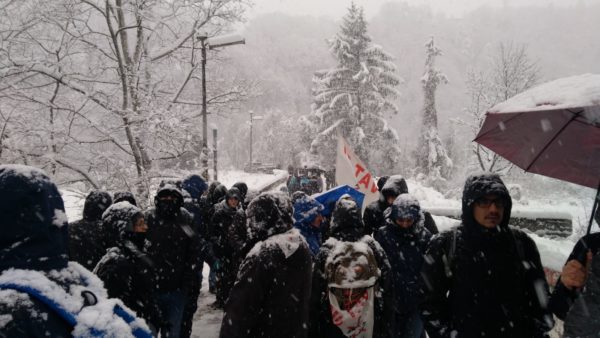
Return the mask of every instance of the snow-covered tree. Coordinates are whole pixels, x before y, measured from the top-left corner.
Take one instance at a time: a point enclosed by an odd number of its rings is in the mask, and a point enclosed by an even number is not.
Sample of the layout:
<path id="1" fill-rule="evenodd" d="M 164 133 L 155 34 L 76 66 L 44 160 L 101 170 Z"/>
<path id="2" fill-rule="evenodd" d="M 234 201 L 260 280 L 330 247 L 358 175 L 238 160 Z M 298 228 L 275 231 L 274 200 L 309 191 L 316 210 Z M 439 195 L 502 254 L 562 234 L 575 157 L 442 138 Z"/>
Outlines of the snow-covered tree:
<path id="1" fill-rule="evenodd" d="M 374 44 L 367 32 L 367 23 L 364 17 L 363 9 L 352 3 L 345 16 L 339 33 L 329 41 L 330 50 L 337 62 L 336 67 L 315 72 L 313 80 L 313 112 L 308 118 L 304 119 L 307 129 L 316 130 L 317 134 L 312 134 L 311 153 L 316 154 L 322 166 L 328 170 L 335 165 L 336 136 L 339 131 L 355 149 L 358 155 L 366 162 L 370 169 L 379 174 L 392 172 L 399 159 L 400 151 L 396 132 L 390 127 L 385 119 L 385 113 L 397 114 L 398 108 L 390 101 L 398 95 L 396 87 L 401 81 L 394 73 L 396 68 L 392 61 L 394 59 L 379 46 Z"/>
<path id="2" fill-rule="evenodd" d="M 439 84 L 448 82 L 447 78 L 442 72 L 435 68 L 435 57 L 442 55 L 441 50 L 435 45 L 433 36 L 425 43 L 426 51 L 426 58 L 424 75 L 421 79 L 422 86 L 424 93 L 424 105 L 422 111 L 422 128 L 418 146 L 416 153 L 417 165 L 420 171 L 424 174 L 429 177 L 443 178 L 448 176 L 453 164 L 439 136 L 438 130 L 436 104 L 435 103 L 435 93 Z"/>
<path id="3" fill-rule="evenodd" d="M 467 87 L 470 103 L 466 110 L 471 118 L 469 122 L 462 122 L 469 126 L 473 133 L 473 137 L 478 133 L 485 119 L 485 112 L 493 106 L 533 86 L 540 80 L 540 70 L 536 63 L 530 59 L 525 46 L 515 46 L 511 43 L 506 44 L 501 43 L 487 70 L 470 70 L 467 75 Z M 484 171 L 503 173 L 509 172 L 513 165 L 495 153 L 474 142 L 471 147 L 475 162 L 475 166 Z"/>

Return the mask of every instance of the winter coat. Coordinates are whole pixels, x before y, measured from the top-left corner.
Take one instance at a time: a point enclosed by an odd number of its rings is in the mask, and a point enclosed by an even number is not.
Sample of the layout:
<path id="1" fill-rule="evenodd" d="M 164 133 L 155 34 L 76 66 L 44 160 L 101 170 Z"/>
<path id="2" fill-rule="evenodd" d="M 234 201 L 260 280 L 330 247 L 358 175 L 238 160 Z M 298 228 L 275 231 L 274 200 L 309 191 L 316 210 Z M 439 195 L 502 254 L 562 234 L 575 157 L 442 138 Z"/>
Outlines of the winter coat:
<path id="1" fill-rule="evenodd" d="M 163 293 L 178 290 L 191 293 L 193 289 L 199 287 L 194 276 L 198 274 L 201 262 L 209 258 L 206 248 L 198 234 L 192 230 L 192 216 L 182 206 L 178 209 L 173 217 L 166 218 L 160 215 L 156 207 L 145 211 L 145 219 L 148 226 L 147 239 L 149 243 L 147 251 L 149 257 L 154 262 L 157 275 L 157 288 L 159 293 Z M 160 188 L 156 195 L 162 194 Z M 181 196 L 180 206 L 183 202 Z"/>
<path id="2" fill-rule="evenodd" d="M 227 192 L 227 188 L 223 185 L 217 182 L 216 181 L 216 185 L 212 182 L 206 195 L 201 201 L 203 219 L 207 221 L 203 225 L 204 228 L 201 232 L 201 236 L 209 240 L 214 237 L 214 228 L 210 220 L 211 220 L 215 211 L 215 205 L 224 200 Z M 211 189 L 214 185 L 214 187 L 211 191 Z"/>
<path id="3" fill-rule="evenodd" d="M 323 205 L 306 194 L 301 192 L 298 192 L 293 195 L 294 201 L 294 221 L 295 219 L 294 227 L 297 228 L 304 237 L 308 244 L 312 254 L 314 257 L 318 254 L 321 244 L 322 231 L 321 228 L 316 228 L 311 224 L 315 219 L 324 209 Z"/>
<path id="4" fill-rule="evenodd" d="M 578 293 L 576 290 L 570 290 L 565 287 L 560 278 L 559 278 L 550 298 L 549 307 L 550 309 L 559 319 L 564 320 L 570 308 L 577 297 Z M 585 267 L 587 251 L 590 250 L 595 257 L 600 250 L 600 233 L 592 233 L 594 234 L 589 234 L 583 237 L 577 242 L 567 260 L 567 262 L 574 259 L 578 260 Z"/>
<path id="5" fill-rule="evenodd" d="M 110 297 L 121 299 L 124 303 L 156 328 L 160 328 L 163 323 L 162 313 L 158 306 L 156 299 L 155 277 L 154 264 L 146 254 L 144 250 L 144 237 L 145 233 L 134 233 L 127 227 L 132 227 L 132 222 L 136 216 L 141 216 L 141 211 L 127 202 L 121 202 L 112 205 L 103 215 L 104 222 L 109 223 L 115 228 L 119 229 L 120 238 L 116 247 L 110 248 L 93 271 L 104 283 Z"/>
<path id="6" fill-rule="evenodd" d="M 370 236 L 364 234 L 364 226 L 360 217 L 360 210 L 353 200 L 343 198 L 337 201 L 333 212 L 330 230 L 330 238 L 322 245 L 318 254 L 315 259 L 313 274 L 310 312 L 311 316 L 309 337 L 321 337 L 326 338 L 344 337 L 343 333 L 333 322 L 330 303 L 328 295 L 329 287 L 326 270 L 327 263 L 337 253 L 334 249 L 344 242 L 366 244 L 374 255 L 380 274 L 376 284 L 375 301 L 374 326 L 373 337 L 392 337 L 393 313 L 393 306 L 392 301 L 394 292 L 392 286 L 392 279 L 390 265 L 385 253 L 379 244 Z"/>
<path id="7" fill-rule="evenodd" d="M 390 208 L 389 216 L 386 220 L 387 224 L 376 232 L 374 237 L 385 251 L 391 266 L 391 275 L 393 280 L 395 295 L 394 307 L 396 312 L 403 313 L 410 313 L 416 311 L 421 300 L 420 283 L 420 273 L 424 260 L 424 254 L 432 235 L 424 227 L 424 217 L 417 201 L 409 198 L 402 199 L 409 194 L 404 194 L 399 196 Z M 413 225 L 409 228 L 405 229 L 394 223 L 396 213 L 396 209 L 407 209 L 414 208 L 416 215 Z"/>
<path id="8" fill-rule="evenodd" d="M 133 317 L 137 326 L 149 336 L 149 330 L 143 320 L 138 319 L 119 300 L 109 299 L 101 281 L 94 275 L 76 262 L 68 262 L 68 227 L 63 201 L 56 187 L 42 170 L 30 167 L 15 165 L 1 165 L 0 170 L 0 223 L 0 327 L 0 337 L 46 337 L 49 333 L 53 337 L 66 337 L 90 335 L 93 328 L 102 329 L 107 336 L 132 337 L 132 327 L 119 318 L 112 315 L 114 306 L 119 305 L 125 313 Z M 66 321 L 57 308 L 62 308 L 62 314 L 73 315 L 71 323 Z"/>
<path id="9" fill-rule="evenodd" d="M 135 206 L 137 206 L 137 202 L 134 195 L 131 192 L 127 191 L 120 191 L 114 193 L 113 203 L 117 203 L 119 202 L 126 201 Z"/>
<path id="10" fill-rule="evenodd" d="M 586 281 L 585 286 L 579 295 L 575 300 L 566 317 L 564 323 L 564 338 L 571 338 L 579 337 L 584 338 L 592 338 L 597 337 L 600 332 L 600 256 L 595 256 L 592 260 L 590 272 Z"/>
<path id="11" fill-rule="evenodd" d="M 248 337 L 307 337 L 308 314 L 311 274 L 311 258 L 308 246 L 298 231 L 292 228 L 292 207 L 288 196 L 278 192 L 268 192 L 260 195 L 252 201 L 248 207 L 249 227 L 249 240 L 255 244 L 242 263 L 235 284 L 225 307 L 225 314 L 221 326 L 220 337 L 225 338 Z"/>
<path id="12" fill-rule="evenodd" d="M 69 231 L 69 250 L 70 260 L 78 262 L 86 268 L 92 270 L 105 253 L 108 248 L 112 246 L 108 243 L 114 243 L 117 238 L 112 238 L 115 234 L 107 230 L 103 225 L 101 219 L 103 212 L 112 204 L 112 200 L 109 194 L 104 191 L 93 191 L 88 194 L 85 201 L 82 219 L 71 224 Z"/>
<path id="13" fill-rule="evenodd" d="M 506 187 L 497 175 L 481 174 L 467 179 L 462 198 L 462 223 L 459 227 L 441 234 L 433 238 L 427 250 L 422 272 L 424 287 L 424 302 L 422 306 L 422 314 L 428 335 L 433 338 L 444 337 L 542 337 L 552 326 L 552 320 L 546 307 L 548 289 L 539 254 L 534 242 L 524 232 L 508 227 L 512 202 Z M 475 221 L 472 209 L 474 201 L 488 194 L 495 194 L 505 201 L 502 223 L 492 229 L 487 229 Z"/>
<path id="14" fill-rule="evenodd" d="M 184 191 L 184 207 L 193 217 L 192 227 L 196 232 L 201 233 L 204 226 L 205 219 L 203 219 L 203 213 L 201 203 L 201 197 L 208 187 L 204 180 L 199 175 L 191 175 L 182 180 L 182 188 Z"/>

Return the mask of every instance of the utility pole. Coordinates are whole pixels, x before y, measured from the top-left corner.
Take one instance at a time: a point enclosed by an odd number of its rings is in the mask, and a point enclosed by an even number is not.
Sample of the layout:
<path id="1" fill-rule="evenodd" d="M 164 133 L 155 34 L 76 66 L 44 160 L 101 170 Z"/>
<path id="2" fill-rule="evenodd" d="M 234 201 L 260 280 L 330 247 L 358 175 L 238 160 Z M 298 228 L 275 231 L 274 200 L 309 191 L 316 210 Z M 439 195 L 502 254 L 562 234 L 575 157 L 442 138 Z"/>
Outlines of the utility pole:
<path id="1" fill-rule="evenodd" d="M 218 181 L 217 168 L 217 128 L 213 129 L 213 153 L 214 177 L 214 181 Z"/>
<path id="2" fill-rule="evenodd" d="M 201 176 L 206 180 L 208 180 L 208 157 L 207 134 L 207 103 L 206 80 L 206 42 L 207 36 L 200 36 L 199 39 L 201 43 L 201 55 L 202 53 L 201 61 L 202 83 L 202 113 L 201 111 L 202 119 L 202 136 L 201 159 L 202 171 Z"/>
<path id="3" fill-rule="evenodd" d="M 253 112 L 252 110 L 249 112 L 250 116 L 250 146 L 249 157 L 250 159 L 249 162 L 251 168 L 253 165 L 253 142 Z"/>

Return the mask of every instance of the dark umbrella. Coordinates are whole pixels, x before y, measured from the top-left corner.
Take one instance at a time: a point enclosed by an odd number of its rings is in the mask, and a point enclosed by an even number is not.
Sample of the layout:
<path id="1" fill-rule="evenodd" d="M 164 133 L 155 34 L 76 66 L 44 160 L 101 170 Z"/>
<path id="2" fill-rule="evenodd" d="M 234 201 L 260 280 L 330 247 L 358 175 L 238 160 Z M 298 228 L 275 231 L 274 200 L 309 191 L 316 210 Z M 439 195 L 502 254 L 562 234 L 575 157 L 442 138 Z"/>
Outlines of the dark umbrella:
<path id="1" fill-rule="evenodd" d="M 348 185 L 341 185 L 343 186 L 338 186 L 326 191 L 316 195 L 313 195 L 313 198 L 319 202 L 324 206 L 324 210 L 322 212 L 322 216 L 328 217 L 333 211 L 336 202 L 344 195 L 350 195 L 351 198 L 355 200 L 359 207 L 361 209 L 365 194 Z"/>
<path id="2" fill-rule="evenodd" d="M 488 148 L 526 171 L 547 176 L 593 188 L 598 189 L 592 212 L 597 208 L 600 195 L 600 75 L 587 74 L 553 81 L 527 90 L 504 102 L 495 106 L 487 112 L 485 121 L 474 141 Z M 589 219 L 588 234 L 591 228 L 592 218 Z"/>

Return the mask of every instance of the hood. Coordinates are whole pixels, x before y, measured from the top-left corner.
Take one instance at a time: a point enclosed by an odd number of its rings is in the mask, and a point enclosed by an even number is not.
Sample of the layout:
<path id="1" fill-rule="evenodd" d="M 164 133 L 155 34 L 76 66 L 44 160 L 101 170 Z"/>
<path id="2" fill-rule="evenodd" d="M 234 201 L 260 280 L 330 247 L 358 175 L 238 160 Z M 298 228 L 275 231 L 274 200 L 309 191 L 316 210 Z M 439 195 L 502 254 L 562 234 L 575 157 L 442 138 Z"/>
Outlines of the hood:
<path id="1" fill-rule="evenodd" d="M 380 193 L 383 188 L 383 187 L 389 178 L 391 176 L 381 176 L 377 181 L 377 187 Z"/>
<path id="2" fill-rule="evenodd" d="M 462 202 L 462 215 L 461 217 L 465 225 L 475 225 L 477 224 L 473 216 L 472 205 L 476 200 L 486 195 L 491 194 L 497 195 L 501 198 L 505 199 L 506 204 L 502 221 L 499 226 L 507 229 L 511 213 L 512 205 L 512 201 L 507 188 L 499 176 L 499 175 L 492 173 L 479 173 L 471 176 L 467 178 L 463 191 Z"/>
<path id="3" fill-rule="evenodd" d="M 227 192 L 227 188 L 222 184 L 218 184 L 215 188 L 210 198 L 211 204 L 216 204 L 222 201 L 226 198 Z"/>
<path id="4" fill-rule="evenodd" d="M 248 187 L 246 183 L 242 182 L 237 182 L 233 184 L 232 188 L 236 188 L 238 189 L 240 193 L 241 199 L 240 201 L 244 201 L 248 191 Z"/>
<path id="5" fill-rule="evenodd" d="M 395 225 L 395 220 L 400 219 L 414 219 L 414 225 L 409 228 L 415 229 L 418 227 L 423 226 L 424 222 L 424 215 L 420 207 L 420 204 L 416 198 L 409 194 L 400 194 L 394 201 L 393 204 L 384 211 L 384 215 L 387 222 Z"/>
<path id="6" fill-rule="evenodd" d="M 156 193 L 155 202 L 157 201 L 159 197 L 166 195 L 172 195 L 176 197 L 179 202 L 181 207 L 183 204 L 183 195 L 181 190 L 179 187 L 176 182 L 162 181 L 159 186 L 159 188 Z"/>
<path id="7" fill-rule="evenodd" d="M 225 198 L 225 200 L 227 200 L 231 198 L 233 198 L 237 199 L 240 203 L 243 202 L 243 199 L 240 192 L 237 188 L 233 187 L 227 191 Z"/>
<path id="8" fill-rule="evenodd" d="M 109 207 L 102 216 L 102 221 L 106 230 L 114 231 L 114 234 L 118 234 L 121 239 L 126 232 L 133 232 L 134 221 L 143 214 L 140 209 L 125 201 L 124 201 L 113 204 Z"/>
<path id="9" fill-rule="evenodd" d="M 266 192 L 259 195 L 251 201 L 246 212 L 248 225 L 248 237 L 250 241 L 255 243 L 266 239 L 271 236 L 285 232 L 292 228 L 293 220 L 293 209 L 291 201 L 287 194 L 280 192 Z"/>
<path id="10" fill-rule="evenodd" d="M 343 241 L 356 241 L 363 237 L 365 232 L 364 225 L 361 215 L 361 211 L 356 202 L 348 196 L 344 195 L 337 201 L 332 214 L 330 229 L 331 236 Z"/>
<path id="11" fill-rule="evenodd" d="M 207 190 L 208 186 L 204 180 L 198 175 L 190 175 L 185 178 L 182 182 L 182 188 L 189 193 L 192 198 L 196 200 L 199 200 L 206 190 Z"/>
<path id="12" fill-rule="evenodd" d="M 299 228 L 306 227 L 310 227 L 315 218 L 324 210 L 324 206 L 313 198 L 309 196 L 303 192 L 295 192 L 292 197 L 293 198 L 294 218 L 295 222 L 294 225 Z"/>
<path id="13" fill-rule="evenodd" d="M 112 204 L 112 199 L 109 193 L 105 191 L 96 190 L 90 192 L 87 196 L 85 202 L 83 212 L 83 219 L 87 221 L 98 221 L 101 219 L 102 215 L 107 208 Z"/>
<path id="14" fill-rule="evenodd" d="M 401 194 L 408 193 L 408 188 L 405 180 L 402 176 L 398 175 L 393 175 L 388 178 L 385 182 L 380 191 L 380 196 L 385 200 L 388 196 L 392 196 L 396 197 Z"/>
<path id="15" fill-rule="evenodd" d="M 115 203 L 115 204 L 119 202 L 126 201 L 135 206 L 137 206 L 137 202 L 132 192 L 126 191 L 121 191 L 119 192 L 115 192 L 114 194 L 114 198 L 113 203 Z"/>
<path id="16" fill-rule="evenodd" d="M 33 167 L 17 165 L 0 165 L 0 214 L 0 259 L 0 271 L 11 268 L 42 270 L 61 269 L 66 267 L 68 259 L 68 226 L 63 201 L 56 186 L 42 170 Z"/>

